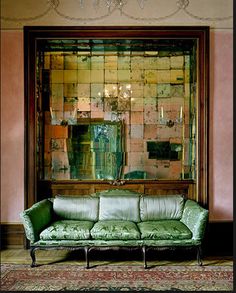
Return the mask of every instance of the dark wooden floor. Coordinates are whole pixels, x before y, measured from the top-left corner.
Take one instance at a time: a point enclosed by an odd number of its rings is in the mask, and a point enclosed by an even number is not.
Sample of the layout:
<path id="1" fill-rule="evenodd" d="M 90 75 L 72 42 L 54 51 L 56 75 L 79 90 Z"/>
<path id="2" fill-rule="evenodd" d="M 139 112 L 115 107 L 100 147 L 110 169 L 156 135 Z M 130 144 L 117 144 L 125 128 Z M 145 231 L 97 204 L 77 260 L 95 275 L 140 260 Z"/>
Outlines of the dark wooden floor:
<path id="1" fill-rule="evenodd" d="M 142 254 L 140 250 L 127 251 L 122 249 L 114 250 L 109 249 L 100 251 L 96 250 L 90 252 L 90 262 L 99 265 L 119 265 L 123 264 L 136 265 L 142 265 Z M 195 252 L 187 251 L 181 251 L 149 251 L 147 258 L 148 263 L 154 265 L 197 265 L 196 255 Z M 37 264 L 45 264 L 56 263 L 85 265 L 84 253 L 83 250 L 76 251 L 56 250 L 45 251 L 39 249 L 36 253 Z M 29 250 L 21 249 L 3 249 L 1 252 L 1 263 L 27 264 L 31 265 L 31 260 Z M 203 256 L 203 265 L 224 265 L 233 266 L 233 256 Z"/>

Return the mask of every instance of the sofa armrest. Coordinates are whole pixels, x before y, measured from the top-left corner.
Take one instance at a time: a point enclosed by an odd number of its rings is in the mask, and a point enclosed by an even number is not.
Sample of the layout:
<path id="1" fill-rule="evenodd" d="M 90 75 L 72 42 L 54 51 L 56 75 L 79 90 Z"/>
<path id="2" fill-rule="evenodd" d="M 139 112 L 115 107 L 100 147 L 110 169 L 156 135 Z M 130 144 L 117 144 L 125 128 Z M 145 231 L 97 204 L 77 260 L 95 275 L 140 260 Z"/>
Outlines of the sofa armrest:
<path id="1" fill-rule="evenodd" d="M 26 210 L 25 210 L 19 214 L 22 220 L 25 231 L 26 237 L 32 243 L 33 243 L 39 240 L 39 235 L 42 230 L 52 221 L 53 213 L 53 205 L 52 201 L 48 199 L 45 199 L 33 205 L 33 206 Z"/>
<path id="2" fill-rule="evenodd" d="M 181 220 L 180 221 L 186 225 L 191 231 L 193 235 L 191 239 L 202 241 L 205 232 L 206 226 L 208 219 L 208 210 L 207 210 L 203 208 L 196 202 L 192 200 L 187 200 L 185 204 Z"/>

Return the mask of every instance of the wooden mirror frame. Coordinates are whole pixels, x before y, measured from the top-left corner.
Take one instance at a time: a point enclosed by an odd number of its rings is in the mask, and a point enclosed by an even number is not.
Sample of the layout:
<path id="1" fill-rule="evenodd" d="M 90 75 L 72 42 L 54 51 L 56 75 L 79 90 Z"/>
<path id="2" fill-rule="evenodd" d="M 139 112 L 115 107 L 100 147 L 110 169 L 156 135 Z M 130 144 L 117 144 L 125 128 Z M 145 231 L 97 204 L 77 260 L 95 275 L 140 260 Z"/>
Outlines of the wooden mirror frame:
<path id="1" fill-rule="evenodd" d="M 208 156 L 209 94 L 209 26 L 117 26 L 101 27 L 86 26 L 80 27 L 60 26 L 26 26 L 24 29 L 24 53 L 25 95 L 25 204 L 25 208 L 32 206 L 32 204 L 44 198 L 53 196 L 57 193 L 68 194 L 87 194 L 98 191 L 111 188 L 126 188 L 138 191 L 147 194 L 164 194 L 183 193 L 187 198 L 191 198 L 201 203 L 204 207 L 208 207 Z M 36 78 L 36 54 L 38 46 L 38 41 L 46 38 L 109 38 L 113 39 L 122 38 L 173 38 L 178 39 L 189 38 L 193 38 L 197 40 L 199 49 L 198 54 L 198 118 L 197 122 L 198 128 L 197 153 L 198 162 L 197 180 L 148 180 L 116 181 L 110 182 L 107 180 L 100 182 L 89 180 L 85 182 L 78 180 L 56 181 L 42 180 L 39 182 L 37 174 L 36 157 L 36 121 L 37 103 L 35 98 L 36 92 L 35 86 Z"/>

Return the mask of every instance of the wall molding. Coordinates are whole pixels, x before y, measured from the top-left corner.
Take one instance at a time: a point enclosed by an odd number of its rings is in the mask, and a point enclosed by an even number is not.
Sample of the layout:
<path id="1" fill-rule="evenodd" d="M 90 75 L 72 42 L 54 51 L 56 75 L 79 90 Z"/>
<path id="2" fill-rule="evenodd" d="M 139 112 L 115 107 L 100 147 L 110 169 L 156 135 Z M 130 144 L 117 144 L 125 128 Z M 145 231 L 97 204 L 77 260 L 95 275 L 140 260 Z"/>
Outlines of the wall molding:
<path id="1" fill-rule="evenodd" d="M 24 248 L 25 244 L 25 235 L 23 225 L 21 224 L 1 223 L 1 249 L 6 248 Z"/>
<path id="2" fill-rule="evenodd" d="M 212 221 L 207 224 L 205 237 L 203 243 L 203 249 L 204 255 L 209 256 L 233 256 L 233 239 L 234 241 L 233 228 L 234 222 L 232 221 Z"/>
<path id="3" fill-rule="evenodd" d="M 44 21 L 44 18 L 53 16 L 58 17 L 65 21 L 74 22 L 74 21 L 79 22 L 93 23 L 97 21 L 104 21 L 110 17 L 114 20 L 115 19 L 114 14 L 118 12 L 123 19 L 137 22 L 145 22 L 149 23 L 158 22 L 165 20 L 169 20 L 181 12 L 186 18 L 187 22 L 189 22 L 189 17 L 193 21 L 208 22 L 208 25 L 215 24 L 215 22 L 229 21 L 233 21 L 233 15 L 223 15 L 208 17 L 202 16 L 200 11 L 195 11 L 196 7 L 191 9 L 191 4 L 193 4 L 195 0 L 176 0 L 168 6 L 173 10 L 168 12 L 160 10 L 166 0 L 159 0 L 159 3 L 153 7 L 153 2 L 150 0 L 145 1 L 145 5 L 141 10 L 139 1 L 134 1 L 132 7 L 127 0 L 120 5 L 114 5 L 110 7 L 106 7 L 106 1 L 100 1 L 100 7 L 96 6 L 92 0 L 90 3 L 84 0 L 83 8 L 80 1 L 74 2 L 73 13 L 78 10 L 80 15 L 71 15 L 70 6 L 61 0 L 44 0 L 44 2 L 40 2 L 40 9 L 35 2 L 31 8 L 33 12 L 27 17 L 23 12 L 17 16 L 13 17 L 9 8 L 8 14 L 3 12 L 0 18 L 5 23 L 17 23 L 17 25 L 22 26 L 27 23 L 38 21 Z M 23 1 L 20 5 L 21 11 L 24 11 L 23 7 L 27 5 L 28 9 L 28 2 Z M 209 2 L 208 6 L 211 11 L 214 11 L 215 7 Z M 156 14 L 151 17 L 149 13 L 150 9 Z M 4 2 L 9 0 L 2 0 L 2 7 L 4 7 Z M 136 8 L 137 5 L 138 10 L 132 9 L 129 7 Z M 135 13 L 141 11 L 140 16 Z"/>
<path id="4" fill-rule="evenodd" d="M 24 33 L 22 32 L 24 32 L 24 28 L 22 27 L 14 27 L 10 28 L 1 28 L 1 32 L 10 32 L 15 31 Z M 210 32 L 219 31 L 232 31 L 233 33 L 233 28 L 229 27 L 210 27 Z M 104 27 L 107 27 L 107 25 L 104 25 Z M 132 25 L 135 26 L 137 25 Z M 132 26 L 131 24 L 130 26 Z M 91 27 L 93 27 L 92 25 Z"/>

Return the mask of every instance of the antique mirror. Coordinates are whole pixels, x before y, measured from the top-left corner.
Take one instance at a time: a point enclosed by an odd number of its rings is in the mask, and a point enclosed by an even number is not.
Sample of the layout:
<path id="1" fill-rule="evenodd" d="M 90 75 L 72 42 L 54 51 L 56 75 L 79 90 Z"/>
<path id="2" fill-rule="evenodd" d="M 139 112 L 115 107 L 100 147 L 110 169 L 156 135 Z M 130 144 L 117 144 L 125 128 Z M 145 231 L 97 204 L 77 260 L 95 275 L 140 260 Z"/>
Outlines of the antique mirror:
<path id="1" fill-rule="evenodd" d="M 173 185 L 179 182 L 188 183 L 192 190 L 194 199 L 206 204 L 207 200 L 207 138 L 208 84 L 208 27 L 130 27 L 92 28 L 88 27 L 40 28 L 25 27 L 26 94 L 27 130 L 27 200 L 33 202 L 45 189 L 49 194 L 53 184 L 65 184 L 70 189 L 72 184 L 98 184 L 104 182 L 128 184 L 159 184 L 165 182 Z M 35 178 L 29 179 L 29 174 L 34 174 Z"/>

